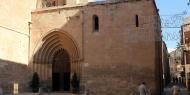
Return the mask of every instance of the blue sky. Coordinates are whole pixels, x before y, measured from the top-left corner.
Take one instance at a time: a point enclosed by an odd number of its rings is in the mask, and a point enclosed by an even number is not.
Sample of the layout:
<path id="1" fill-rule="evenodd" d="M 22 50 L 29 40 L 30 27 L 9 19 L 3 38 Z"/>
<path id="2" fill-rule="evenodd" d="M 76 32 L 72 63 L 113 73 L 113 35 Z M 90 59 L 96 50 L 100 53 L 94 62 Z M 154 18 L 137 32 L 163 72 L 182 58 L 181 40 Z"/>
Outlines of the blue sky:
<path id="1" fill-rule="evenodd" d="M 164 18 L 177 14 L 182 14 L 185 10 L 187 13 L 188 14 L 182 16 L 186 16 L 190 15 L 190 6 L 187 5 L 188 0 L 156 0 L 157 8 L 158 6 L 160 16 Z M 180 38 L 179 37 L 179 30 L 181 29 L 177 28 L 162 28 L 163 36 L 164 40 L 166 43 L 169 50 L 176 47 L 177 43 L 178 42 Z"/>
<path id="2" fill-rule="evenodd" d="M 186 15 L 179 15 L 184 17 L 189 16 L 190 16 L 190 6 L 187 5 L 187 4 L 189 0 L 155 0 L 156 2 L 157 8 L 158 6 L 160 16 L 165 19 L 168 20 L 167 18 L 171 18 L 170 17 L 175 15 L 178 14 L 184 14 L 182 13 L 186 12 Z M 177 44 L 178 41 L 179 43 L 180 37 L 180 33 L 179 35 L 180 28 L 162 28 L 163 39 L 166 43 L 167 47 L 169 51 L 169 52 L 175 48 L 176 48 Z M 179 25 L 177 26 L 179 26 L 183 23 L 178 23 Z M 105 1 L 103 0 L 95 0 L 98 1 Z"/>

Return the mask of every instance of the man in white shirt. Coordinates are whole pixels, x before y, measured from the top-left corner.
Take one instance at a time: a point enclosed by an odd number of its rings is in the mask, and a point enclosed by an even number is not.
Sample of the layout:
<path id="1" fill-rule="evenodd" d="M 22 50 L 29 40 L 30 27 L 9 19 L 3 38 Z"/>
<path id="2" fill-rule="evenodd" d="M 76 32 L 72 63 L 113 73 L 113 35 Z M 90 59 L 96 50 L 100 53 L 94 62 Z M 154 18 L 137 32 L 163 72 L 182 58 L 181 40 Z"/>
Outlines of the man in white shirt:
<path id="1" fill-rule="evenodd" d="M 0 95 L 3 95 L 3 90 L 1 86 L 0 89 Z"/>
<path id="2" fill-rule="evenodd" d="M 142 82 L 142 84 L 140 84 L 138 89 L 139 95 L 147 95 L 147 91 L 146 84 L 145 82 Z"/>

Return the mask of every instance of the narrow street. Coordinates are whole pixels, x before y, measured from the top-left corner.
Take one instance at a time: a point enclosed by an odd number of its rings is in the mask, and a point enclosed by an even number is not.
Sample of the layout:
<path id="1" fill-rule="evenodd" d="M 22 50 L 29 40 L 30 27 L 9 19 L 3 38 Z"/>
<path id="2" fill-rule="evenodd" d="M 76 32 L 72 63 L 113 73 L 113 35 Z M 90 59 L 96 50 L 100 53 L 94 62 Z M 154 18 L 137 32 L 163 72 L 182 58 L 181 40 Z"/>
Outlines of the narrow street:
<path id="1" fill-rule="evenodd" d="M 178 95 L 190 95 L 186 87 L 182 84 L 178 83 L 177 86 L 180 87 L 180 94 Z M 172 87 L 174 84 L 169 84 L 165 89 L 164 87 L 164 91 L 163 95 L 172 95 L 171 91 Z"/>

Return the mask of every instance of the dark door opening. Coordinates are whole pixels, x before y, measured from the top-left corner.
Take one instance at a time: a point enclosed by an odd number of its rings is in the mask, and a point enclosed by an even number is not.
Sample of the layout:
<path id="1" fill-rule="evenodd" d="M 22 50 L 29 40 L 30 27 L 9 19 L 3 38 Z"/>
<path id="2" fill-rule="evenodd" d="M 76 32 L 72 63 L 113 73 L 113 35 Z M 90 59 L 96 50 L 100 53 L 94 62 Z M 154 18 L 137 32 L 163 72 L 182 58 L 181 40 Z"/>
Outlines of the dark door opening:
<path id="1" fill-rule="evenodd" d="M 63 49 L 58 50 L 56 53 L 55 52 L 52 68 L 52 87 L 53 91 L 70 91 L 70 73 L 71 75 L 70 70 L 70 59 L 68 53 Z"/>
<path id="2" fill-rule="evenodd" d="M 60 74 L 58 73 L 53 73 L 52 77 L 53 79 L 52 78 L 53 82 L 52 80 L 53 84 L 53 91 L 59 91 L 60 89 L 60 85 L 59 87 L 60 83 L 60 79 L 59 81 L 60 77 Z"/>
<path id="3" fill-rule="evenodd" d="M 64 75 L 63 83 L 63 87 L 64 91 L 69 91 L 70 89 L 70 72 L 65 72 Z"/>

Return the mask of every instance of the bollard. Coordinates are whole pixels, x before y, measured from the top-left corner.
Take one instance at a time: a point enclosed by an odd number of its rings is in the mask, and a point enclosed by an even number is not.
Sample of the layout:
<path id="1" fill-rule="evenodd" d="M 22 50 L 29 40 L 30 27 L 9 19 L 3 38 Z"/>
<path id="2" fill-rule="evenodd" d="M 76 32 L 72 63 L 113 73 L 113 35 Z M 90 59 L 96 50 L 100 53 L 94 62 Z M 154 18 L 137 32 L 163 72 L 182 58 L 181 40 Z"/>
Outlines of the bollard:
<path id="1" fill-rule="evenodd" d="M 43 95 L 43 90 L 41 86 L 39 89 L 39 95 Z"/>
<path id="2" fill-rule="evenodd" d="M 14 83 L 13 86 L 13 94 L 18 94 L 18 87 L 19 87 L 18 83 Z"/>

